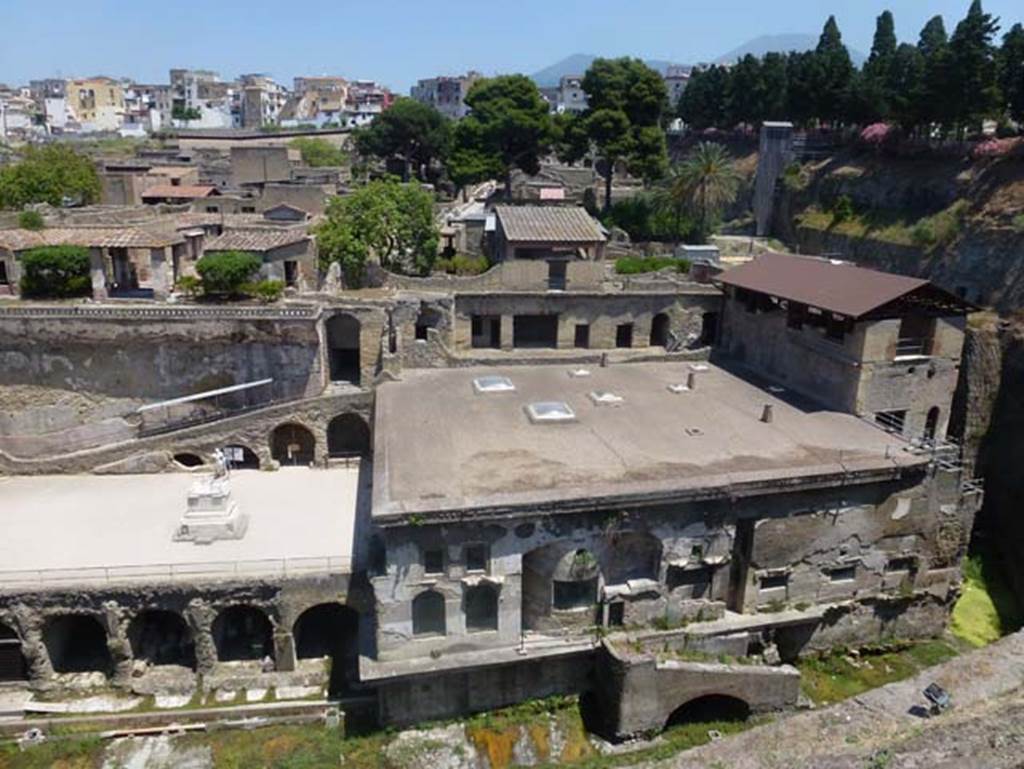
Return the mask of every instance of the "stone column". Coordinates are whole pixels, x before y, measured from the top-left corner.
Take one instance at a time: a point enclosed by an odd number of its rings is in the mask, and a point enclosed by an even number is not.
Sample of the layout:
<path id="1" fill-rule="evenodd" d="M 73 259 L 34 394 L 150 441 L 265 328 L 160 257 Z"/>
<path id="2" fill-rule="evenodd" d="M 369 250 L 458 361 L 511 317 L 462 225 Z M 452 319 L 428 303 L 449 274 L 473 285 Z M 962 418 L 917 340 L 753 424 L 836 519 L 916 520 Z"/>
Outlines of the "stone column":
<path id="1" fill-rule="evenodd" d="M 217 613 L 204 601 L 198 598 L 192 600 L 184 612 L 185 619 L 191 631 L 194 645 L 197 669 L 198 674 L 209 674 L 213 671 L 218 661 L 216 647 L 212 633 L 212 623 Z"/>
<path id="2" fill-rule="evenodd" d="M 55 673 L 42 635 L 43 616 L 23 605 L 18 605 L 14 611 L 14 618 L 21 641 L 21 648 L 28 670 L 29 679 L 33 688 L 43 690 L 51 688 L 55 685 Z"/>
<path id="3" fill-rule="evenodd" d="M 275 666 L 277 671 L 286 672 L 293 672 L 296 668 L 297 662 L 294 638 L 292 633 L 283 626 L 275 626 L 273 637 L 274 647 Z"/>
<path id="4" fill-rule="evenodd" d="M 90 274 L 92 287 L 93 299 L 98 300 L 108 299 L 105 260 L 103 249 L 99 248 L 92 248 L 89 250 L 90 268 Z"/>
<path id="5" fill-rule="evenodd" d="M 165 300 L 168 296 L 171 281 L 168 274 L 170 267 L 167 259 L 166 248 L 151 248 L 150 253 L 151 284 L 155 300 Z"/>
<path id="6" fill-rule="evenodd" d="M 510 350 L 514 349 L 514 319 L 512 315 L 504 314 L 500 316 L 501 342 L 500 346 L 502 350 Z"/>
<path id="7" fill-rule="evenodd" d="M 112 682 L 115 686 L 130 686 L 132 676 L 134 659 L 130 643 L 127 634 L 127 623 L 123 615 L 123 609 L 116 602 L 110 601 L 103 604 L 104 613 L 100 618 L 107 635 L 107 644 L 114 666 Z"/>

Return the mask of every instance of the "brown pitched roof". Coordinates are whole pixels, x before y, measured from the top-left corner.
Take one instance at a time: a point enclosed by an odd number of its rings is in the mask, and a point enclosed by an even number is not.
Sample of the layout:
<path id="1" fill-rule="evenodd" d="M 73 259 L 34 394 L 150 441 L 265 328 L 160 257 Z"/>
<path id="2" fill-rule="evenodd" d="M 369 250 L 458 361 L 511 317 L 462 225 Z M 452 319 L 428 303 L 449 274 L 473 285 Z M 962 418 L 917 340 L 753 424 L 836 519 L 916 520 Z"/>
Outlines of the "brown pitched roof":
<path id="1" fill-rule="evenodd" d="M 68 245 L 98 248 L 160 248 L 185 242 L 183 236 L 175 231 L 120 227 L 79 227 L 77 228 L 48 228 L 38 231 L 20 229 L 0 230 L 0 247 L 13 251 L 21 251 L 36 247 Z"/>
<path id="2" fill-rule="evenodd" d="M 225 251 L 234 250 L 254 252 L 264 252 L 308 240 L 309 236 L 304 231 L 298 230 L 264 229 L 248 229 L 246 230 L 228 230 L 205 245 L 204 251 Z"/>
<path id="3" fill-rule="evenodd" d="M 754 260 L 728 270 L 719 277 L 723 284 L 758 292 L 856 318 L 924 286 L 929 285 L 929 281 L 860 267 L 848 263 L 813 257 L 767 253 Z"/>
<path id="4" fill-rule="evenodd" d="M 208 185 L 156 185 L 143 191 L 141 198 L 164 198 L 191 199 L 204 198 L 219 194 L 216 187 Z"/>
<path id="5" fill-rule="evenodd" d="M 573 207 L 525 206 L 497 206 L 495 212 L 507 239 L 513 242 L 558 242 L 591 243 L 604 241 L 605 237 L 594 219 L 582 208 Z"/>

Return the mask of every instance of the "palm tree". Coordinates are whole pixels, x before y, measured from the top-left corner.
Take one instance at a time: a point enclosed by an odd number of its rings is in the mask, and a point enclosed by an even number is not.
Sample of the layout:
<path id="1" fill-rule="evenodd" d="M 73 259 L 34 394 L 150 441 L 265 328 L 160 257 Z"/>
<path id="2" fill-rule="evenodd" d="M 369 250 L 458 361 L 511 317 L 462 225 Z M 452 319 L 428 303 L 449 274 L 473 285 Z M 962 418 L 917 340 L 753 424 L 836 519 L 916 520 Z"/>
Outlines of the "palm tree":
<path id="1" fill-rule="evenodd" d="M 680 166 L 674 171 L 669 188 L 669 196 L 677 211 L 687 208 L 696 212 L 699 238 L 704 241 L 710 233 L 710 224 L 723 208 L 734 201 L 738 192 L 740 178 L 723 145 L 713 142 L 701 142 L 686 156 Z"/>

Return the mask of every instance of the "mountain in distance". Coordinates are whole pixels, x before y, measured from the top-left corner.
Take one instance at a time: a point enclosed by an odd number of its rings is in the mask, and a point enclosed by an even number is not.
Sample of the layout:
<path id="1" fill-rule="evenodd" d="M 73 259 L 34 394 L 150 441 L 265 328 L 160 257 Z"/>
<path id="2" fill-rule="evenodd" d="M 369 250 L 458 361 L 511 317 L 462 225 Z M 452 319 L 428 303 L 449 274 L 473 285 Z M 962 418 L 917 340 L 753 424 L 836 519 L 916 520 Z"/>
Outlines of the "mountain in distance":
<path id="1" fill-rule="evenodd" d="M 583 75 L 597 56 L 592 54 L 575 53 L 532 74 L 531 78 L 540 88 L 558 86 L 561 77 L 569 75 Z M 664 74 L 668 67 L 677 63 L 663 60 L 646 59 L 645 63 L 652 68 Z"/>
<path id="2" fill-rule="evenodd" d="M 776 35 L 763 35 L 752 39 L 717 58 L 714 63 L 733 63 L 748 54 L 760 57 L 769 52 L 807 51 L 815 48 L 818 43 L 818 36 L 809 34 L 780 34 Z M 863 53 L 847 46 L 851 59 L 856 67 L 861 67 L 867 58 Z"/>
<path id="3" fill-rule="evenodd" d="M 809 34 L 779 34 L 759 36 L 718 57 L 714 63 L 727 63 L 734 62 L 749 53 L 759 57 L 769 52 L 805 51 L 815 48 L 818 42 L 818 36 Z M 575 53 L 534 73 L 530 76 L 540 88 L 559 86 L 560 78 L 567 75 L 583 75 L 598 55 L 579 53 Z M 647 65 L 664 74 L 669 66 L 678 66 L 678 62 L 655 59 L 644 59 Z M 862 66 L 867 57 L 861 52 L 848 47 L 852 61 L 858 68 Z"/>

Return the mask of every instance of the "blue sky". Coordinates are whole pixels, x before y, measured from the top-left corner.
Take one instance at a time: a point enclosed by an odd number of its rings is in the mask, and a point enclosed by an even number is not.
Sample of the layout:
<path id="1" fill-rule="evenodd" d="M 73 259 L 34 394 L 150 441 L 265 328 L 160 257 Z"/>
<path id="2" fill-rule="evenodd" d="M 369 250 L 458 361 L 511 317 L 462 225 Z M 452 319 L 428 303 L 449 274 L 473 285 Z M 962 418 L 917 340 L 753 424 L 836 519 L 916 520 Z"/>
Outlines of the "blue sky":
<path id="1" fill-rule="evenodd" d="M 510 2 L 397 0 L 296 0 L 292 2 L 249 0 L 0 0 L 0 82 L 23 83 L 35 77 L 104 74 L 165 83 L 170 66 L 216 69 L 226 76 L 255 71 L 267 72 L 288 85 L 295 74 L 328 74 L 377 79 L 403 92 L 418 78 L 476 68 L 487 74 L 517 71 L 531 73 L 572 53 L 643 56 L 687 63 L 711 59 L 761 34 L 818 33 L 829 12 L 836 15 L 847 44 L 868 52 L 876 15 L 887 7 L 895 14 L 898 36 L 914 41 L 927 18 L 941 12 L 950 31 L 966 11 L 970 0 L 601 0 L 514 0 Z M 985 0 L 985 9 L 1010 23 L 1024 19 L 1021 0 Z"/>

